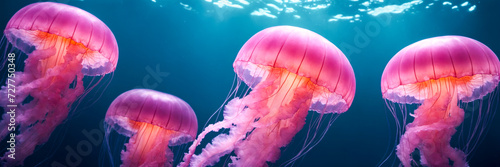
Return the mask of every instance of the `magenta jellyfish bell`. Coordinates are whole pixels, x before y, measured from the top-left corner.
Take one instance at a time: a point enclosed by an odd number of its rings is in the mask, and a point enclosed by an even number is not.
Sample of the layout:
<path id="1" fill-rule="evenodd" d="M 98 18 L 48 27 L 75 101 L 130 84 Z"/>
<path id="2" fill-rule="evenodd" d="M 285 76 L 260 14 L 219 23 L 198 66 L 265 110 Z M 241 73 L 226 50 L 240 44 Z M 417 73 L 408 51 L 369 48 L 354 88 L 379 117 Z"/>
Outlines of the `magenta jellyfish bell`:
<path id="1" fill-rule="evenodd" d="M 0 126 L 8 127 L 12 117 L 15 121 L 14 129 L 2 128 L 0 138 L 8 136 L 15 140 L 15 159 L 9 157 L 14 151 L 7 151 L 2 159 L 7 166 L 22 165 L 25 158 L 32 154 L 36 146 L 47 142 L 53 130 L 66 119 L 72 103 L 90 90 L 90 88 L 84 88 L 82 79 L 84 75 L 99 76 L 115 71 L 118 59 L 118 48 L 116 40 L 110 29 L 100 20 L 93 15 L 81 9 L 64 4 L 49 2 L 42 2 L 29 5 L 18 11 L 9 21 L 4 31 L 4 36 L 14 47 L 28 55 L 24 63 L 24 70 L 20 69 L 16 72 L 9 70 L 9 79 L 0 91 L 0 106 L 11 113 L 4 113 Z M 18 64 L 11 53 L 5 53 L 3 59 L 9 64 Z M 27 98 L 33 99 L 24 105 L 23 101 Z M 4 65 L 5 68 L 15 68 L 9 65 Z"/>
<path id="2" fill-rule="evenodd" d="M 109 134 L 112 128 L 117 132 L 130 138 L 121 154 L 122 166 L 139 166 L 143 167 L 156 166 L 172 166 L 173 154 L 168 146 L 174 146 L 186 143 L 193 140 L 196 136 L 198 127 L 196 115 L 188 103 L 177 97 L 172 95 L 152 90 L 144 89 L 133 89 L 118 96 L 111 104 L 106 114 L 105 121 L 108 126 L 106 133 L 106 138 L 109 138 Z"/>
<path id="3" fill-rule="evenodd" d="M 396 103 L 407 104 L 417 103 L 421 105 L 413 113 L 414 121 L 406 125 L 406 129 L 397 146 L 396 153 L 403 166 L 409 167 L 417 163 L 411 155 L 417 148 L 420 153 L 420 165 L 435 167 L 450 166 L 468 166 L 466 157 L 478 143 L 480 135 L 485 132 L 485 125 L 491 120 L 492 112 L 488 106 L 485 110 L 473 111 L 477 116 L 470 118 L 473 122 L 470 128 L 464 128 L 472 131 L 457 138 L 465 138 L 466 140 L 463 145 L 463 150 L 451 146 L 450 142 L 458 127 L 464 120 L 464 110 L 460 107 L 460 103 L 466 103 L 481 99 L 496 88 L 500 79 L 500 63 L 496 55 L 485 45 L 473 39 L 460 36 L 442 36 L 422 40 L 408 46 L 397 53 L 388 63 L 383 73 L 381 83 L 382 93 L 384 98 Z M 487 102 L 489 106 L 493 102 L 489 99 Z M 403 114 L 407 114 L 404 107 Z"/>
<path id="4" fill-rule="evenodd" d="M 249 39 L 240 50 L 233 64 L 234 70 L 240 79 L 252 88 L 251 92 L 243 98 L 234 98 L 225 105 L 224 120 L 208 126 L 199 135 L 192 145 L 181 166 L 201 166 L 214 165 L 221 157 L 234 151 L 236 156 L 231 157 L 232 165 L 241 166 L 263 166 L 270 162 L 275 162 L 280 156 L 280 148 L 286 146 L 303 127 L 309 110 L 315 111 L 321 114 L 334 113 L 343 113 L 350 107 L 355 93 L 355 82 L 354 73 L 348 60 L 338 48 L 326 39 L 311 31 L 301 28 L 289 26 L 277 26 L 262 30 Z M 201 141 L 211 131 L 216 132 L 224 128 L 229 129 L 229 134 L 220 134 L 216 137 L 203 149 L 199 155 L 194 155 L 194 151 Z"/>

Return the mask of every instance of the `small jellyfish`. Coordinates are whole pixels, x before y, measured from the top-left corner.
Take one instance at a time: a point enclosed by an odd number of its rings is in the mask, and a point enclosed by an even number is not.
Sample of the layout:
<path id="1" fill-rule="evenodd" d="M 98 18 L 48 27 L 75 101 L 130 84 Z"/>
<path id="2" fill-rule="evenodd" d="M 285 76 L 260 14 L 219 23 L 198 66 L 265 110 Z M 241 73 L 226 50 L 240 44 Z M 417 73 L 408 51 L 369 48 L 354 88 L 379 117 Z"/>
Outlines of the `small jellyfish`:
<path id="1" fill-rule="evenodd" d="M 344 113 L 350 106 L 355 94 L 355 79 L 353 70 L 349 62 L 342 52 L 333 44 L 323 37 L 311 31 L 301 28 L 289 26 L 277 26 L 262 30 L 249 39 L 240 50 L 233 64 L 234 70 L 240 79 L 252 89 L 250 93 L 241 99 L 237 97 L 228 102 L 224 111 L 224 120 L 208 126 L 201 132 L 184 157 L 184 161 L 180 166 L 201 166 L 214 165 L 221 157 L 234 151 L 236 155 L 231 157 L 231 165 L 242 166 L 265 166 L 269 162 L 275 162 L 280 156 L 280 148 L 286 146 L 303 127 L 309 110 L 317 111 L 321 116 L 330 113 Z M 217 136 L 203 149 L 199 155 L 194 155 L 196 148 L 207 134 L 212 131 L 216 132 L 221 129 L 230 129 L 228 134 L 222 133 Z M 311 147 L 301 150 L 299 154 L 307 152 L 314 145 L 304 144 Z M 313 133 L 311 136 L 320 136 Z"/>
<path id="2" fill-rule="evenodd" d="M 396 150 L 396 155 L 404 166 L 409 167 L 415 162 L 411 155 L 417 148 L 420 153 L 420 165 L 429 166 L 468 166 L 466 157 L 470 150 L 466 152 L 451 146 L 450 142 L 458 127 L 464 121 L 464 110 L 459 106 L 460 102 L 465 103 L 480 99 L 494 90 L 498 86 L 500 71 L 500 63 L 496 55 L 485 45 L 470 38 L 459 36 L 442 36 L 422 40 L 406 47 L 400 51 L 389 61 L 382 75 L 381 86 L 383 98 L 396 103 L 409 104 L 421 104 L 413 113 L 414 120 L 406 126 L 406 130 L 402 136 Z M 477 135 L 483 132 L 480 127 L 482 121 L 487 121 L 490 110 L 480 113 L 476 124 L 469 135 Z M 464 146 L 473 148 L 475 144 L 469 141 Z"/>
<path id="3" fill-rule="evenodd" d="M 186 143 L 193 140 L 196 136 L 198 127 L 196 115 L 188 103 L 175 96 L 157 91 L 145 89 L 133 89 L 118 96 L 112 103 L 108 109 L 105 119 L 107 125 L 106 136 L 108 142 L 109 136 L 111 129 L 115 129 L 117 132 L 130 138 L 125 146 L 127 148 L 121 152 L 122 166 L 139 166 L 143 167 L 156 166 L 172 166 L 173 153 L 167 146 L 174 146 Z"/>
<path id="4" fill-rule="evenodd" d="M 8 127 L 11 117 L 15 117 L 15 130 L 11 131 L 4 128 L 0 129 L 0 139 L 11 135 L 17 131 L 18 133 L 15 137 L 15 159 L 7 156 L 13 152 L 7 151 L 1 159 L 9 166 L 22 165 L 25 158 L 32 154 L 36 146 L 47 142 L 54 129 L 66 119 L 73 102 L 90 91 L 93 86 L 84 88 L 82 79 L 84 75 L 101 76 L 114 71 L 118 60 L 118 48 L 116 40 L 110 29 L 100 20 L 93 15 L 81 9 L 64 4 L 49 2 L 42 2 L 29 5 L 18 11 L 9 21 L 4 31 L 4 37 L 16 48 L 29 56 L 24 62 L 24 70 L 15 72 L 0 90 L 0 105 L 7 111 L 15 111 L 11 113 L 5 112 L 0 123 L 0 127 Z M 4 53 L 6 57 L 12 54 Z"/>

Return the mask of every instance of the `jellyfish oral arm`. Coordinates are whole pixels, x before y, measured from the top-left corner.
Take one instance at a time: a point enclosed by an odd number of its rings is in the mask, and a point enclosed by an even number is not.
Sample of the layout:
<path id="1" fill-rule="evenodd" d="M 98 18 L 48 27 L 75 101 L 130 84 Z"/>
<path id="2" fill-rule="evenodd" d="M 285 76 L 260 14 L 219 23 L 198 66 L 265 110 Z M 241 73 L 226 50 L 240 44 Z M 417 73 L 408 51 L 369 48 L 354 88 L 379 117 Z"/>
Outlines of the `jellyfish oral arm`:
<path id="1" fill-rule="evenodd" d="M 305 123 L 305 118 L 311 105 L 312 93 L 309 79 L 302 77 L 284 70 L 279 69 L 277 70 L 272 70 L 265 80 L 258 84 L 249 95 L 241 99 L 236 98 L 230 101 L 226 106 L 224 113 L 224 120 L 209 126 L 201 133 L 190 148 L 189 154 L 187 153 L 181 166 L 199 166 L 214 165 L 223 156 L 230 153 L 235 149 L 236 157 L 231 157 L 233 165 L 256 166 L 260 166 L 265 165 L 266 161 L 273 162 L 279 158 L 280 152 L 280 148 L 288 144 L 298 131 L 300 131 Z M 221 134 L 214 138 L 211 143 L 206 146 L 199 155 L 194 155 L 195 148 L 205 136 L 208 133 L 212 131 L 216 132 L 223 128 L 230 129 L 229 134 Z"/>
<path id="2" fill-rule="evenodd" d="M 412 161 L 411 154 L 417 147 L 421 154 L 421 165 L 434 166 L 449 166 L 449 160 L 453 161 L 453 166 L 467 166 L 465 159 L 465 154 L 461 151 L 450 146 L 450 141 L 458 126 L 461 124 L 464 118 L 464 111 L 458 105 L 458 100 L 457 89 L 455 85 L 456 80 L 444 78 L 431 83 L 435 93 L 433 97 L 425 100 L 419 108 L 414 111 L 415 118 L 413 122 L 407 125 L 407 129 L 405 133 L 401 138 L 400 143 L 397 147 L 397 155 L 404 166 L 409 167 Z"/>
<path id="3" fill-rule="evenodd" d="M 43 76 L 39 73 L 40 62 L 46 60 L 48 56 L 53 55 L 56 51 L 53 47 L 45 49 L 36 50 L 31 53 L 26 60 L 24 71 L 16 74 L 16 101 L 18 104 L 18 114 L 16 120 L 19 126 L 19 134 L 16 135 L 18 143 L 16 143 L 16 159 L 11 159 L 4 155 L 2 159 L 8 161 L 7 164 L 11 165 L 22 165 L 25 158 L 33 153 L 36 146 L 45 143 L 49 138 L 53 130 L 67 118 L 71 104 L 84 92 L 81 69 L 81 60 L 76 58 L 70 58 L 73 56 L 64 56 L 64 60 L 59 65 L 49 68 Z M 78 55 L 81 53 L 76 50 L 68 50 L 65 55 Z M 34 99 L 28 103 L 21 104 L 29 94 Z M 75 81 L 75 77 L 77 81 L 74 88 L 69 88 L 69 85 Z M 5 91 L 1 89 L 0 94 L 4 97 Z M 7 120 L 3 119 L 0 125 Z"/>
<path id="4" fill-rule="evenodd" d="M 138 131 L 134 134 L 133 134 L 126 145 L 126 150 L 122 151 L 122 166 L 161 166 L 165 164 L 168 166 L 172 166 L 171 162 L 166 162 L 173 159 L 173 155 L 172 151 L 168 147 L 170 138 L 174 136 L 176 132 L 169 130 L 167 130 L 161 127 L 146 123 L 134 122 L 132 128 Z"/>
<path id="5" fill-rule="evenodd" d="M 235 119 L 232 117 L 224 115 L 224 120 L 208 126 L 199 134 L 197 138 L 189 148 L 189 152 L 185 154 L 184 161 L 179 165 L 184 167 L 189 166 L 193 166 L 197 167 L 202 166 L 212 165 L 219 161 L 220 157 L 224 156 L 232 151 L 237 142 L 243 140 L 246 134 L 249 130 L 247 129 L 252 129 L 248 123 L 254 120 L 255 116 L 253 115 L 247 115 L 251 113 L 248 108 L 243 110 L 238 106 L 242 106 L 242 99 L 236 98 L 229 102 L 226 106 L 225 113 L 242 111 L 240 119 Z M 216 132 L 224 128 L 230 129 L 229 135 L 225 134 L 221 134 L 216 137 L 212 140 L 212 143 L 207 145 L 202 151 L 202 153 L 198 155 L 194 155 L 194 151 L 204 137 L 210 132 Z M 237 123 L 235 122 L 247 123 L 245 124 L 235 124 L 233 127 L 232 123 Z M 235 116 L 238 113 L 234 113 Z"/>
<path id="6" fill-rule="evenodd" d="M 247 139 L 238 144 L 237 148 L 235 150 L 237 157 L 232 157 L 233 162 L 231 163 L 241 165 L 259 166 L 267 163 L 268 162 L 274 162 L 279 159 L 281 150 L 280 149 L 281 147 L 285 147 L 299 131 L 303 128 L 308 111 L 307 103 L 302 103 L 301 109 L 294 113 L 292 118 L 280 120 L 275 123 L 270 125 L 263 128 L 256 128 Z"/>
<path id="7" fill-rule="evenodd" d="M 273 71 L 270 76 L 278 77 L 275 82 L 279 82 L 278 87 L 272 89 L 272 93 L 267 100 L 267 106 L 263 109 L 258 109 L 264 111 L 270 111 L 262 114 L 264 115 L 257 121 L 254 124 L 255 129 L 242 141 L 236 147 L 235 152 L 238 157 L 232 157 L 232 164 L 239 166 L 261 166 L 269 162 L 274 162 L 280 158 L 280 148 L 286 146 L 299 131 L 301 130 L 305 123 L 305 119 L 311 105 L 312 93 L 312 84 L 309 79 L 297 75 L 286 70 L 280 71 Z M 256 103 L 255 107 L 263 106 Z M 254 153 L 259 152 L 259 154 Z"/>

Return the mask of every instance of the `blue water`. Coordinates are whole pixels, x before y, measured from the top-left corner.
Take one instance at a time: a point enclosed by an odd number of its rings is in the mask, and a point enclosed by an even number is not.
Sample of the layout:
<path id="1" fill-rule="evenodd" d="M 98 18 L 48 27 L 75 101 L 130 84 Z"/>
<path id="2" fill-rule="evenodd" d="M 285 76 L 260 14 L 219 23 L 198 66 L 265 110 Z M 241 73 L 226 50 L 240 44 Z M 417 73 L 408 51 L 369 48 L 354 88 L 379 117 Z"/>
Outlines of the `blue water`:
<path id="1" fill-rule="evenodd" d="M 439 0 L 361 1 L 315 1 L 311 2 L 277 1 L 229 1 L 224 5 L 218 1 L 138 0 L 58 0 L 61 2 L 81 8 L 93 14 L 106 23 L 113 32 L 118 42 L 120 54 L 118 65 L 109 86 L 95 104 L 77 109 L 77 114 L 61 126 L 58 132 L 51 136 L 51 141 L 57 141 L 40 148 L 25 161 L 26 166 L 50 166 L 56 164 L 68 165 L 67 160 L 69 150 L 75 150 L 84 143 L 89 141 L 82 131 L 99 130 L 106 111 L 113 99 L 123 92 L 135 88 L 148 88 L 176 95 L 189 103 L 197 114 L 200 132 L 210 115 L 220 107 L 231 87 L 235 76 L 232 63 L 240 48 L 252 35 L 265 28 L 278 25 L 291 25 L 305 28 L 320 34 L 342 49 L 354 69 L 357 85 L 356 95 L 350 109 L 336 120 L 322 141 L 310 153 L 293 165 L 300 166 L 376 166 L 392 151 L 395 132 L 388 125 L 393 126 L 394 119 L 389 115 L 380 90 L 380 77 L 387 62 L 402 48 L 422 39 L 444 35 L 462 35 L 478 40 L 491 48 L 495 53 L 500 54 L 500 23 L 498 23 L 500 1 L 491 0 L 479 1 L 453 1 L 448 2 Z M 484 140 L 468 158 L 470 166 L 500 166 L 500 119 L 498 114 L 494 119 L 487 134 L 483 135 Z M 23 1 L 3 0 L 0 6 L 0 25 L 5 26 L 10 18 L 16 11 L 29 4 L 37 1 Z M 91 147 L 88 155 L 79 155 L 81 161 L 74 165 L 85 166 L 97 166 L 101 155 L 101 143 Z M 382 166 L 392 166 L 393 156 L 390 161 Z M 280 159 L 275 167 L 287 160 Z M 301 148 L 293 143 L 288 147 Z M 377 15 L 377 12 L 385 12 L 385 15 Z M 294 153 L 286 152 L 285 156 Z"/>

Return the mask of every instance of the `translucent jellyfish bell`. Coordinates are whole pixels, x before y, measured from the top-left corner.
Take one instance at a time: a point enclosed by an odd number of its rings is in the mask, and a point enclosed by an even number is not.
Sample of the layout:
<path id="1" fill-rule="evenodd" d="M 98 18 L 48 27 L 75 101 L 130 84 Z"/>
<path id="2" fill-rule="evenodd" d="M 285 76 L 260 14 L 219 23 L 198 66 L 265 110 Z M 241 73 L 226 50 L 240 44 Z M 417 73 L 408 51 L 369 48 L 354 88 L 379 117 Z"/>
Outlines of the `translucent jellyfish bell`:
<path id="1" fill-rule="evenodd" d="M 196 116 L 192 108 L 186 102 L 175 96 L 157 91 L 145 89 L 133 89 L 122 94 L 115 99 L 107 110 L 105 121 L 110 129 L 107 130 L 106 135 L 108 137 L 111 129 L 115 129 L 120 134 L 130 137 L 127 144 L 125 144 L 126 148 L 121 154 L 122 166 L 172 166 L 173 154 L 167 146 L 174 146 L 186 143 L 195 139 L 198 126 Z"/>

